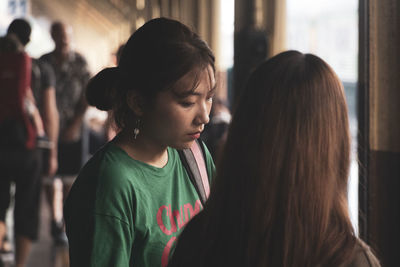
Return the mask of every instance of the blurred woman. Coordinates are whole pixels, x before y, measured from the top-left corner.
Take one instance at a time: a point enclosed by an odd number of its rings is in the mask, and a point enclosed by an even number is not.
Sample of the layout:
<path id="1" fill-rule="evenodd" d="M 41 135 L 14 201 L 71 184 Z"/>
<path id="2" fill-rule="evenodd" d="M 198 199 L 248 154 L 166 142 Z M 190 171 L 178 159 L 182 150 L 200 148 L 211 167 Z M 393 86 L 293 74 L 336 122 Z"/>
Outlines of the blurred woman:
<path id="1" fill-rule="evenodd" d="M 355 236 L 349 217 L 347 203 L 347 187 L 350 159 L 350 140 L 346 100 L 342 84 L 332 69 L 319 57 L 294 51 L 287 51 L 272 58 L 260 65 L 251 76 L 235 110 L 226 143 L 209 200 L 203 211 L 190 221 L 178 240 L 176 249 L 169 266 L 253 266 L 307 267 L 324 266 L 380 266 L 367 245 Z"/>

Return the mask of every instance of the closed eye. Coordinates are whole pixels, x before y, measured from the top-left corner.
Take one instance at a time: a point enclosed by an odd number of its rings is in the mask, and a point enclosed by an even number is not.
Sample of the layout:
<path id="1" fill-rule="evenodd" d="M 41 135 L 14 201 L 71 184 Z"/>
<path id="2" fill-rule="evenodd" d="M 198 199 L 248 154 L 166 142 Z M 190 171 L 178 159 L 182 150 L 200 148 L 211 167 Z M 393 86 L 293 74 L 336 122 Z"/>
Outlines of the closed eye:
<path id="1" fill-rule="evenodd" d="M 179 104 L 184 107 L 190 107 L 194 105 L 196 103 L 192 102 L 180 102 Z"/>

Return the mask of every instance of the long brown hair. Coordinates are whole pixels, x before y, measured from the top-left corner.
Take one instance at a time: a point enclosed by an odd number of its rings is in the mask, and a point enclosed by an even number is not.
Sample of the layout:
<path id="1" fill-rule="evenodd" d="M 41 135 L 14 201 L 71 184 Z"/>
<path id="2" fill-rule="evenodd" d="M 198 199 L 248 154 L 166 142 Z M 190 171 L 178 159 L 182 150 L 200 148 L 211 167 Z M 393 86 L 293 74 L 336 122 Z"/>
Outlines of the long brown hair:
<path id="1" fill-rule="evenodd" d="M 339 266 L 347 262 L 351 257 L 356 241 L 349 218 L 347 204 L 347 184 L 349 169 L 350 143 L 347 108 L 343 87 L 333 70 L 319 57 L 294 51 L 286 51 L 261 64 L 251 76 L 235 110 L 222 158 L 217 167 L 217 175 L 209 200 L 201 217 L 201 242 L 200 257 L 205 259 L 203 266 L 281 266 L 286 267 L 303 266 Z"/>

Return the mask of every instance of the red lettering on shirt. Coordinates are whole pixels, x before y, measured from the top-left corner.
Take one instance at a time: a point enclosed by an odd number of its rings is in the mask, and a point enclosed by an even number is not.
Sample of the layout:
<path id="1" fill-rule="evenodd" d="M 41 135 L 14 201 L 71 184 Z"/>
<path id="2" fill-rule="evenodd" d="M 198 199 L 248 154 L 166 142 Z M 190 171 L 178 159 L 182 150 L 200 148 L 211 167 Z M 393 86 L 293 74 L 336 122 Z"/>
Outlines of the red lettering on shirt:
<path id="1" fill-rule="evenodd" d="M 169 235 L 176 232 L 177 230 L 177 229 L 173 216 L 172 217 L 171 205 L 167 206 L 164 205 L 160 207 L 157 213 L 157 221 L 158 225 L 164 234 Z M 171 229 L 167 229 L 166 225 L 165 227 L 162 217 L 164 208 L 165 209 L 167 210 L 167 215 L 169 218 L 171 226 Z"/>
<path id="2" fill-rule="evenodd" d="M 164 249 L 162 254 L 161 263 L 162 267 L 166 267 L 168 264 L 168 262 L 170 251 L 174 242 L 176 241 L 176 237 L 171 237 L 171 238 L 168 242 Z"/>
<path id="3" fill-rule="evenodd" d="M 177 229 L 181 229 L 189 220 L 191 218 L 200 212 L 202 206 L 200 200 L 195 201 L 195 208 L 189 203 L 185 204 L 179 208 L 179 210 L 171 211 L 171 205 L 166 206 L 166 205 L 161 206 L 158 211 L 156 216 L 158 225 L 164 234 L 168 235 L 172 235 L 173 233 L 177 232 Z M 164 210 L 166 210 L 166 214 L 169 220 L 171 225 L 171 229 L 168 229 L 164 224 L 163 218 Z M 183 218 L 183 210 L 185 216 Z"/>
<path id="4" fill-rule="evenodd" d="M 198 200 L 195 202 L 195 206 L 194 211 L 192 205 L 189 203 L 188 203 L 184 205 L 185 219 L 185 225 L 189 220 L 189 219 L 193 217 L 198 213 L 199 213 L 201 208 L 201 204 L 200 200 Z M 188 215 L 188 210 L 190 213 L 190 215 Z"/>
<path id="5" fill-rule="evenodd" d="M 158 211 L 156 216 L 158 225 L 163 233 L 167 235 L 171 235 L 177 232 L 177 230 L 183 228 L 189 220 L 193 217 L 198 213 L 199 213 L 202 207 L 200 200 L 197 200 L 194 207 L 189 203 L 180 206 L 179 210 L 171 211 L 171 205 L 166 206 L 166 205 L 161 206 Z M 169 255 L 171 248 L 173 244 L 176 240 L 176 236 L 172 236 L 164 248 L 162 255 L 161 262 L 162 267 L 166 267 L 168 263 Z M 163 220 L 164 210 L 166 210 L 166 214 L 169 220 L 171 225 L 171 229 L 167 229 L 165 225 Z"/>
<path id="6" fill-rule="evenodd" d="M 173 211 L 174 219 L 175 217 L 178 224 L 178 227 L 179 229 L 183 227 L 184 225 L 183 216 L 181 216 L 182 212 L 182 207 L 180 207 L 180 212 L 179 210 Z"/>

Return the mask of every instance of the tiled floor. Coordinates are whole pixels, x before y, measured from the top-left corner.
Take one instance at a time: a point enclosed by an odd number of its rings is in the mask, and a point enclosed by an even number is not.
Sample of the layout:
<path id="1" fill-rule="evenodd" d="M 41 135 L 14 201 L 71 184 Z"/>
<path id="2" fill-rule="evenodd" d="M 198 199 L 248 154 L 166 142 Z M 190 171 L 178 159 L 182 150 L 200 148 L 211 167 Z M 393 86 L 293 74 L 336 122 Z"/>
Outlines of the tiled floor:
<path id="1" fill-rule="evenodd" d="M 42 195 L 41 204 L 40 233 L 40 237 L 38 241 L 33 245 L 31 254 L 28 262 L 27 267 L 68 267 L 68 247 L 54 247 L 50 234 L 50 213 L 48 204 L 46 202 L 45 197 L 46 196 Z"/>

